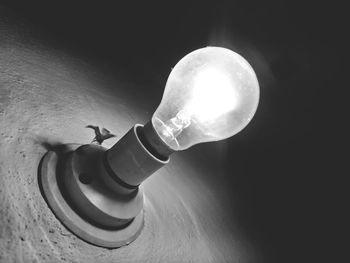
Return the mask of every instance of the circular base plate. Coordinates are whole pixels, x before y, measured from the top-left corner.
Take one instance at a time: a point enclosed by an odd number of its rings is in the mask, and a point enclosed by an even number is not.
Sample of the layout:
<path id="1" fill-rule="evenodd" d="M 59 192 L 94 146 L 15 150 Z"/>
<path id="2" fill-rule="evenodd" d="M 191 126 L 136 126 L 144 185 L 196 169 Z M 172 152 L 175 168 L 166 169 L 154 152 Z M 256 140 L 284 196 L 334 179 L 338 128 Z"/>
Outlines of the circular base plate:
<path id="1" fill-rule="evenodd" d="M 62 194 L 60 187 L 60 181 L 63 175 L 60 171 L 59 167 L 69 153 L 81 146 L 77 144 L 67 144 L 60 152 L 50 151 L 46 153 L 41 161 L 39 168 L 39 182 L 41 185 L 41 189 L 46 201 L 58 219 L 71 231 L 76 235 L 85 241 L 94 245 L 110 248 L 117 248 L 128 244 L 137 238 L 141 231 L 144 223 L 142 210 L 133 220 L 132 222 L 122 229 L 114 230 L 100 228 L 81 218 L 69 205 Z"/>

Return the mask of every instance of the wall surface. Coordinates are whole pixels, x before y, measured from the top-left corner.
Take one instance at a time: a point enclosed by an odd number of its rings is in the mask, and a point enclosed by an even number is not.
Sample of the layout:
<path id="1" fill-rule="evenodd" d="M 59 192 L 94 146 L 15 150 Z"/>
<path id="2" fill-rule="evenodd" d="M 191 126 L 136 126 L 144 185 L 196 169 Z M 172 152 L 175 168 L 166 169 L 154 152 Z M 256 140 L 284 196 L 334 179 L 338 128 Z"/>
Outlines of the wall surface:
<path id="1" fill-rule="evenodd" d="M 218 187 L 200 178 L 218 177 L 221 170 L 208 164 L 208 160 L 214 159 L 215 152 L 208 153 L 204 152 L 196 159 L 187 153 L 174 155 L 170 164 L 159 171 L 144 183 L 145 195 L 145 226 L 137 240 L 126 247 L 112 250 L 96 247 L 81 240 L 64 227 L 49 209 L 40 192 L 38 184 L 38 165 L 44 153 L 52 146 L 64 143 L 89 143 L 93 137 L 92 131 L 84 128 L 87 124 L 99 125 L 107 128 L 118 135 L 117 139 L 106 141 L 105 146 L 110 147 L 131 127 L 136 123 L 145 123 L 150 116 L 142 102 L 146 96 L 140 88 L 138 92 L 129 92 L 133 82 L 118 81 L 118 78 L 102 74 L 91 65 L 64 52 L 49 47 L 32 38 L 29 33 L 0 21 L 0 28 L 0 262 L 186 262 L 249 262 L 252 257 L 243 237 L 235 229 L 233 219 L 219 196 L 225 196 L 218 191 L 228 191 L 228 188 Z"/>
<path id="2" fill-rule="evenodd" d="M 114 1 L 62 0 L 58 1 L 36 0 L 30 1 L 1 1 L 0 14 L 0 262 L 225 262 L 286 263 L 323 261 L 334 262 L 338 253 L 331 253 L 329 248 L 341 238 L 328 237 L 327 233 L 344 233 L 343 229 L 335 230 L 341 217 L 334 210 L 345 197 L 346 190 L 330 194 L 330 190 L 340 185 L 347 185 L 337 178 L 345 173 L 338 172 L 340 153 L 345 140 L 338 142 L 340 129 L 336 117 L 348 111 L 338 109 L 348 89 L 342 73 L 345 52 L 349 48 L 345 45 L 347 9 L 338 3 L 323 1 L 238 1 L 233 0 L 139 1 Z M 110 147 L 134 124 L 148 121 L 160 101 L 167 77 L 173 66 L 187 53 L 208 45 L 230 48 L 245 57 L 256 71 L 261 91 L 258 109 L 252 121 L 244 130 L 228 140 L 200 145 L 172 156 L 172 162 L 144 183 L 146 224 L 138 239 L 128 246 L 115 250 L 102 249 L 87 244 L 70 233 L 52 213 L 43 199 L 38 187 L 37 172 L 39 161 L 49 147 L 64 143 L 89 143 L 93 137 L 92 131 L 83 127 L 89 124 L 103 126 L 117 134 L 117 138 L 106 142 L 103 146 Z M 338 220 L 333 225 L 329 218 Z"/>

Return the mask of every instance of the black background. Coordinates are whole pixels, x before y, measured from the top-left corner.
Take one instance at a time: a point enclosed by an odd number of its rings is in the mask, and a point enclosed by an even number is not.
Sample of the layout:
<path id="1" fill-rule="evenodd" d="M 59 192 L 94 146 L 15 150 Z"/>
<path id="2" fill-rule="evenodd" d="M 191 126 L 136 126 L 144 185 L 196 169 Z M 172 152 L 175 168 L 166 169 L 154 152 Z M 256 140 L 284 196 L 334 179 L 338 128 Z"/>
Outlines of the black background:
<path id="1" fill-rule="evenodd" d="M 317 211 L 325 209 L 321 193 L 325 178 L 320 168 L 319 133 L 315 130 L 316 121 L 321 118 L 316 106 L 322 98 L 323 89 L 332 85 L 332 76 L 336 74 L 340 59 L 339 46 L 339 35 L 346 34 L 342 30 L 343 16 L 334 3 L 283 1 L 111 1 L 12 1 L 5 4 L 18 15 L 29 21 L 43 32 L 48 43 L 83 57 L 98 65 L 106 71 L 122 70 L 127 77 L 140 85 L 147 87 L 148 101 L 154 109 L 160 100 L 170 68 L 181 58 L 192 50 L 209 45 L 217 45 L 231 48 L 245 57 L 256 71 L 261 88 L 261 99 L 258 110 L 251 124 L 245 130 L 228 141 L 227 158 L 229 163 L 235 165 L 224 167 L 232 175 L 224 179 L 232 189 L 232 198 L 237 200 L 235 209 L 241 228 L 252 244 L 262 249 L 261 262 L 314 262 L 320 254 L 320 249 L 314 239 L 325 240 L 325 228 Z M 200 147 L 206 148 L 215 147 L 208 144 Z"/>

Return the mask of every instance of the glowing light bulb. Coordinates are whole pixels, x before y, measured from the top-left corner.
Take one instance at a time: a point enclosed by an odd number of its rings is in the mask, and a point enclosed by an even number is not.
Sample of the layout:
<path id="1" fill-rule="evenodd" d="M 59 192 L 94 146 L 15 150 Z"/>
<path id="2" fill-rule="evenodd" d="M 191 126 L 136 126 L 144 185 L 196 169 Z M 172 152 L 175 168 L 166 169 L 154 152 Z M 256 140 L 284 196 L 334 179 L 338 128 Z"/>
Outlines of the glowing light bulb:
<path id="1" fill-rule="evenodd" d="M 72 144 L 65 145 L 66 150 L 59 154 L 55 151 L 49 151 L 40 162 L 39 173 L 41 188 L 51 209 L 70 230 L 82 239 L 98 246 L 113 248 L 129 244 L 139 235 L 144 224 L 144 199 L 142 183 L 151 175 L 170 161 L 169 156 L 175 151 L 183 150 L 197 143 L 220 140 L 236 134 L 247 125 L 255 113 L 259 99 L 259 86 L 255 73 L 247 61 L 235 52 L 224 48 L 214 47 L 206 47 L 192 52 L 179 61 L 172 71 L 167 82 L 162 100 L 151 120 L 144 125 L 136 124 L 115 144 L 109 149 L 91 144 L 82 145 Z M 61 178 L 62 183 L 58 182 L 57 178 Z M 65 169 L 58 169 L 61 165 Z"/>
<path id="2" fill-rule="evenodd" d="M 254 71 L 247 61 L 240 55 L 228 49 L 219 47 L 207 47 L 193 51 L 180 60 L 172 70 L 167 81 L 162 101 L 152 117 L 152 123 L 154 128 L 163 141 L 172 149 L 177 151 L 186 149 L 194 145 L 202 142 L 215 141 L 227 138 L 239 132 L 249 123 L 256 111 L 259 99 L 259 85 Z"/>

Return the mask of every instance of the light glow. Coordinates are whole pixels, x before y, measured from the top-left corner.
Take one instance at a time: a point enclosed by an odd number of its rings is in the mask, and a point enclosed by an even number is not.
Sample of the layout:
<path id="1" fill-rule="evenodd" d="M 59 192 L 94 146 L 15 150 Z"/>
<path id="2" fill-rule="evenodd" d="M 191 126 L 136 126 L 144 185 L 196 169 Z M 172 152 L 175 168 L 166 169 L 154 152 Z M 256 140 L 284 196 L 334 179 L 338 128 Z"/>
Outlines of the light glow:
<path id="1" fill-rule="evenodd" d="M 188 111 L 190 116 L 194 116 L 198 121 L 205 122 L 210 122 L 216 119 L 217 117 L 234 109 L 237 104 L 238 95 L 235 89 L 231 88 L 234 84 L 227 73 L 216 68 L 205 68 L 199 72 L 194 78 L 193 89 L 193 94 L 191 100 L 188 104 Z"/>
<path id="2" fill-rule="evenodd" d="M 253 69 L 245 59 L 236 53 L 228 49 L 217 47 L 206 47 L 192 52 L 179 61 L 173 69 L 168 79 L 162 100 L 152 119 L 152 123 L 158 134 L 169 147 L 175 150 L 183 150 L 197 143 L 220 140 L 232 136 L 244 128 L 251 120 L 256 110 L 259 99 L 259 85 Z"/>

